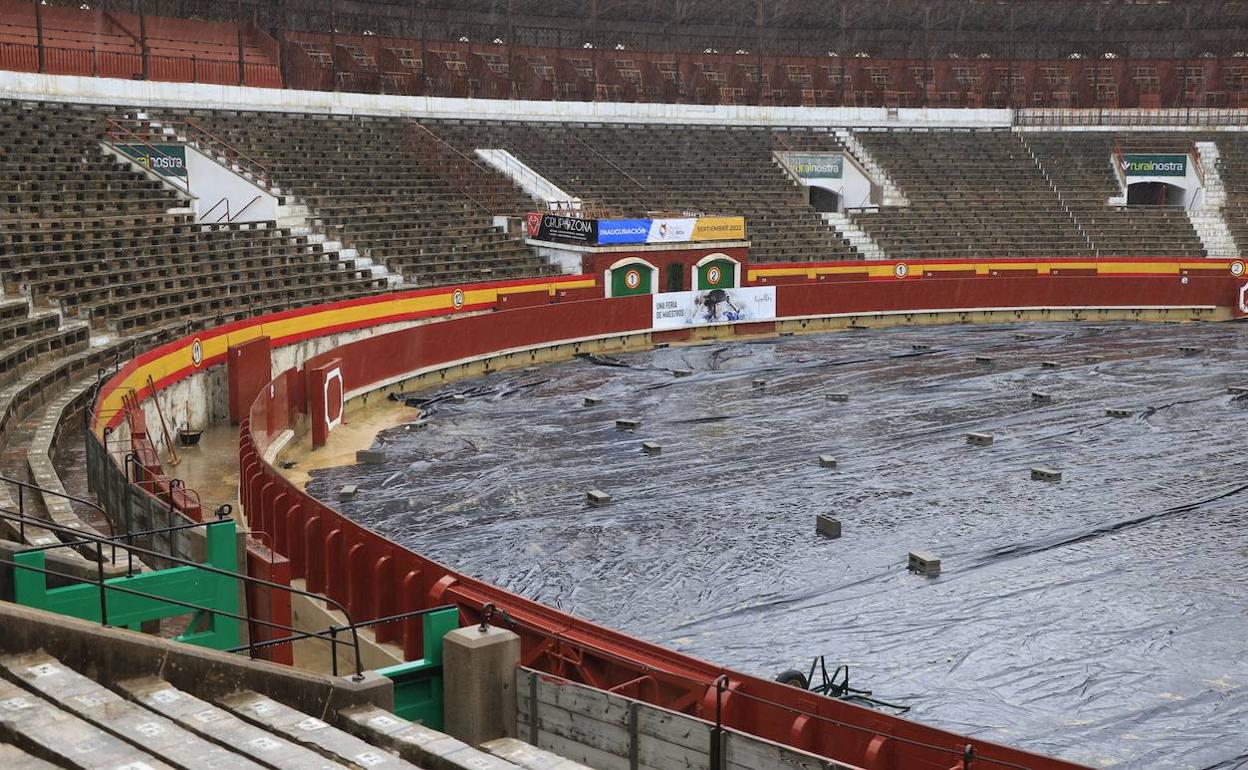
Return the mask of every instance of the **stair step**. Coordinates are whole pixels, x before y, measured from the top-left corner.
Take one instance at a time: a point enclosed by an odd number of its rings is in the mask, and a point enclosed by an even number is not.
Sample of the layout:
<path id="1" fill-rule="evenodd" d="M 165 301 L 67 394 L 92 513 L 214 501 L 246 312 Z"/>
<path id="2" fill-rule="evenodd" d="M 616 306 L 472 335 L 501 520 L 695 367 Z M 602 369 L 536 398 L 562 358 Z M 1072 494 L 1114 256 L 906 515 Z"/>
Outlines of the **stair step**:
<path id="1" fill-rule="evenodd" d="M 408 761 L 433 770 L 507 770 L 517 768 L 515 764 L 472 747 L 450 736 L 404 719 L 374 706 L 362 706 L 343 710 L 340 714 L 351 733 L 373 744 L 386 747 Z"/>
<path id="2" fill-rule="evenodd" d="M 222 709 L 181 690 L 155 676 L 120 682 L 117 687 L 134 700 L 206 739 L 229 747 L 266 765 L 294 770 L 339 770 L 347 766 L 329 760 L 317 752 L 269 732 L 237 717 Z"/>
<path id="3" fill-rule="evenodd" d="M 514 738 L 501 738 L 481 743 L 481 748 L 492 754 L 527 770 L 592 770 L 588 766 L 567 759 Z"/>
<path id="4" fill-rule="evenodd" d="M 245 691 L 220 699 L 220 705 L 247 721 L 287 738 L 332 759 L 379 770 L 413 770 L 415 766 L 392 754 L 366 742 L 325 722 L 252 691 Z"/>
<path id="5" fill-rule="evenodd" d="M 0 767 L 15 770 L 55 770 L 57 766 L 31 755 L 12 745 L 0 743 Z"/>
<path id="6" fill-rule="evenodd" d="M 7 681 L 0 680 L 0 730 L 21 749 L 61 766 L 78 770 L 112 770 L 125 767 L 158 770 L 173 770 L 170 766 L 139 750 L 110 734 Z"/>
<path id="7" fill-rule="evenodd" d="M 137 748 L 147 748 L 183 770 L 213 770 L 224 766 L 243 770 L 263 770 L 262 766 L 197 736 L 169 720 L 125 699 L 113 691 L 67 667 L 45 652 L 0 657 L 0 665 L 8 676 L 20 681 L 30 689 L 37 691 L 60 707 Z"/>

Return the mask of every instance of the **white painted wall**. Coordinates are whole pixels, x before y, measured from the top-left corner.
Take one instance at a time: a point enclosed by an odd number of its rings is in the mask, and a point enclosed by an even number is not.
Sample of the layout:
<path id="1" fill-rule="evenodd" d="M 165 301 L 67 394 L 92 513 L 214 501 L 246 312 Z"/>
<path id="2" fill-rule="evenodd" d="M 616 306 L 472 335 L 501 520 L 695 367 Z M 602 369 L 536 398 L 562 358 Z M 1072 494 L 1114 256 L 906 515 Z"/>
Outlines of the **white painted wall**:
<path id="1" fill-rule="evenodd" d="M 277 219 L 278 198 L 191 146 L 186 145 L 187 171 L 191 192 L 194 197 L 197 221 L 205 223 L 227 222 L 222 218 L 226 213 L 228 204 L 229 220 L 238 223 L 250 222 L 273 221 Z M 224 198 L 228 203 L 219 203 Z M 247 204 L 258 197 L 253 204 Z"/>
<path id="2" fill-rule="evenodd" d="M 38 74 L 0 71 L 0 97 L 124 106 L 333 113 L 464 119 L 748 125 L 779 125 L 788 126 L 1009 127 L 1012 121 L 1011 110 L 935 108 L 828 108 L 727 105 L 690 105 L 467 99 L 326 92 Z"/>
<path id="3" fill-rule="evenodd" d="M 776 151 L 775 155 L 797 183 L 809 187 L 819 187 L 837 193 L 840 197 L 841 209 L 872 206 L 871 195 L 873 181 L 858 165 L 849 153 L 793 152 Z M 842 177 L 802 177 L 793 172 L 788 162 L 788 156 L 836 155 L 840 154 L 842 158 Z"/>
<path id="4" fill-rule="evenodd" d="M 504 149 L 478 148 L 474 152 L 492 167 L 509 178 L 518 186 L 535 199 L 549 203 L 571 201 L 573 197 L 546 178 L 539 174 L 510 152 Z"/>

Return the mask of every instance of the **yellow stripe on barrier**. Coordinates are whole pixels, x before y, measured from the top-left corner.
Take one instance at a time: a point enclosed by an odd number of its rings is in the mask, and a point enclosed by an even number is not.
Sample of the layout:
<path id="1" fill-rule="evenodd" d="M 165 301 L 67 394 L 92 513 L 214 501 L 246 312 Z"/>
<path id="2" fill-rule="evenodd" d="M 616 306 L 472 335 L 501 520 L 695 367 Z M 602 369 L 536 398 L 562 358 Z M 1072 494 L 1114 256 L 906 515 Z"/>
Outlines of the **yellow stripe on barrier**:
<path id="1" fill-rule="evenodd" d="M 97 411 L 96 431 L 100 431 L 121 408 L 123 395 L 146 388 L 149 376 L 156 382 L 196 366 L 193 354 L 195 339 L 200 342 L 200 363 L 224 356 L 230 347 L 266 335 L 279 345 L 284 340 L 316 336 L 316 331 L 350 326 L 367 327 L 370 322 L 390 318 L 452 311 L 455 287 L 447 287 L 445 292 L 361 303 L 267 320 L 258 318 L 249 323 L 227 325 L 228 331 L 211 330 L 185 338 L 177 348 L 140 365 L 104 396 Z M 533 292 L 555 293 L 560 288 L 590 288 L 597 285 L 596 279 L 554 282 L 546 281 L 502 287 L 463 288 L 463 306 L 496 306 L 500 295 Z"/>
<path id="2" fill-rule="evenodd" d="M 1219 259 L 1151 261 L 1124 260 L 1036 261 L 1002 262 L 994 261 L 916 261 L 896 260 L 868 264 L 856 263 L 844 265 L 753 267 L 748 268 L 748 279 L 801 276 L 813 280 L 822 275 L 866 274 L 870 278 L 885 278 L 896 277 L 894 270 L 897 264 L 903 263 L 908 267 L 908 277 L 973 270 L 976 275 L 990 275 L 995 271 L 1033 271 L 1041 275 L 1051 275 L 1053 271 L 1070 270 L 1095 270 L 1098 274 L 1115 275 L 1127 274 L 1146 275 L 1177 275 L 1186 270 L 1228 270 L 1233 260 Z"/>

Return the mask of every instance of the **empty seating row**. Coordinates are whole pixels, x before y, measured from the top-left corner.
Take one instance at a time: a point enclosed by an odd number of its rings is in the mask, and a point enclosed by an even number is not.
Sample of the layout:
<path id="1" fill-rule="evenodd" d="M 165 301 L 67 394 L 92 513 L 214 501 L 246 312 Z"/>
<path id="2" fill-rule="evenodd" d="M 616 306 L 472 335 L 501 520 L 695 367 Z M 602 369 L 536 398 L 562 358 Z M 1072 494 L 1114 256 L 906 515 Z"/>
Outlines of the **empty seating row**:
<path id="1" fill-rule="evenodd" d="M 760 261 L 796 261 L 854 259 L 861 256 L 807 205 L 803 193 L 774 161 L 773 150 L 790 149 L 838 151 L 841 147 L 832 133 L 799 130 L 777 131 L 760 128 L 644 125 L 609 125 L 431 122 L 429 127 L 468 153 L 478 148 L 505 149 L 566 192 L 597 208 L 625 217 L 693 213 L 713 215 L 745 215 L 753 259 Z"/>

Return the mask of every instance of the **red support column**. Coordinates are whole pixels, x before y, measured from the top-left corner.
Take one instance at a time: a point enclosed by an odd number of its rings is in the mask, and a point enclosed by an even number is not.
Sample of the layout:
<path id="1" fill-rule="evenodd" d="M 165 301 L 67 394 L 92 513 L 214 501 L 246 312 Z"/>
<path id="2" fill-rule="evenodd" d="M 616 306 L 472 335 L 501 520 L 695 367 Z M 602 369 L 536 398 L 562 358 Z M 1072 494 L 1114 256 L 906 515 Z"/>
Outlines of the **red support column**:
<path id="1" fill-rule="evenodd" d="M 230 346 L 227 353 L 227 372 L 229 413 L 231 424 L 240 424 L 256 398 L 272 379 L 271 364 L 271 342 L 269 337 L 264 336 L 236 345 Z"/>

